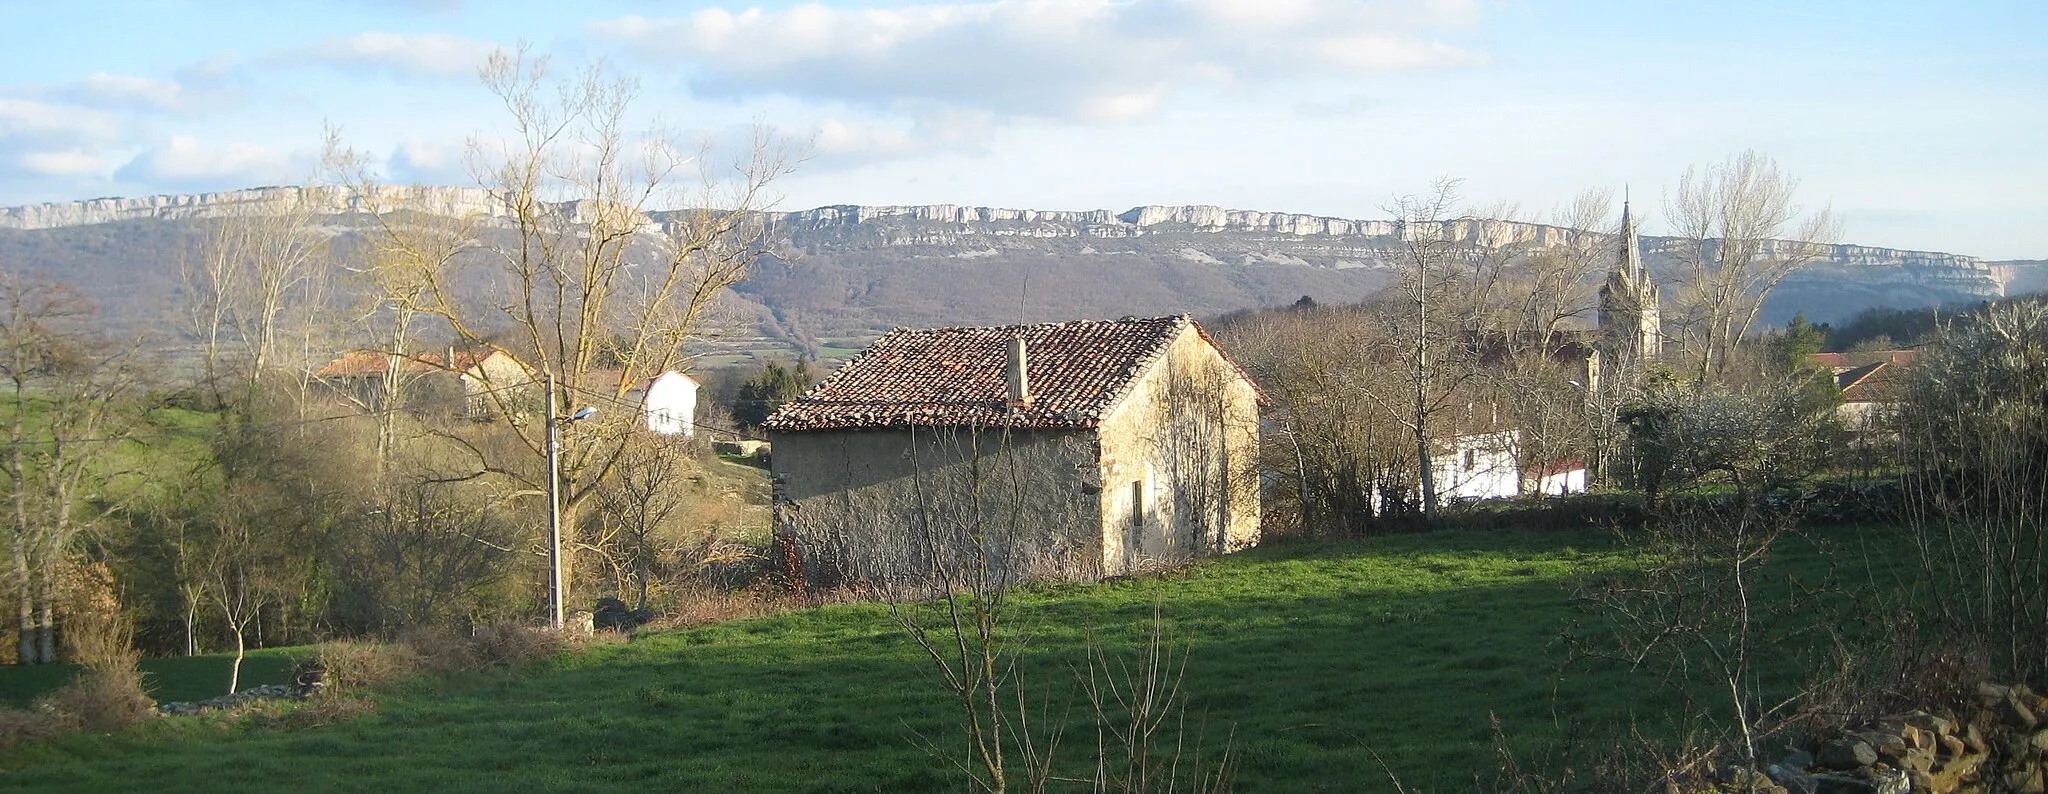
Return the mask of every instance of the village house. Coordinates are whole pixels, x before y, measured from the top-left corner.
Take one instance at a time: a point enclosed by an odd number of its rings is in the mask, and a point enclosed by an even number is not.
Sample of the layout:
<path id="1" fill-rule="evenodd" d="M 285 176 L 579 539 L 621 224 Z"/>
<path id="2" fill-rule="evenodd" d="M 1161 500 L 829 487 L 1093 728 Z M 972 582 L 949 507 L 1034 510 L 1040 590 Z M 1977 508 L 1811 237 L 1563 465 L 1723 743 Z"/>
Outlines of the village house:
<path id="1" fill-rule="evenodd" d="M 1896 401 L 1895 389 L 1919 351 L 1910 349 L 1846 353 L 1819 353 L 1811 356 L 1814 364 L 1831 368 L 1836 386 L 1841 395 L 1841 402 L 1837 409 L 1837 417 L 1845 428 L 1855 431 L 1868 429 L 1880 410 Z"/>
<path id="2" fill-rule="evenodd" d="M 929 570 L 932 559 L 979 554 L 1019 578 L 1092 579 L 1251 546 L 1259 539 L 1258 389 L 1190 317 L 1182 316 L 994 327 L 892 331 L 807 393 L 779 409 L 764 423 L 772 448 L 775 532 L 809 576 L 876 577 Z"/>
<path id="3" fill-rule="evenodd" d="M 340 394 L 371 411 L 398 408 L 415 411 L 443 410 L 478 419 L 494 417 L 505 404 L 524 399 L 521 395 L 532 389 L 533 409 L 538 410 L 537 377 L 513 356 L 497 349 L 398 354 L 376 351 L 352 351 L 323 366 L 315 376 Z M 598 370 L 589 373 L 578 386 L 585 393 L 610 399 L 637 414 L 637 422 L 650 432 L 694 437 L 698 382 L 673 370 L 623 383 L 621 370 Z M 405 395 L 404 406 L 386 406 L 383 396 L 394 389 Z"/>
<path id="4" fill-rule="evenodd" d="M 694 438 L 696 429 L 696 409 L 699 387 L 698 382 L 690 376 L 671 370 L 649 377 L 640 377 L 624 384 L 624 373 L 619 370 L 600 370 L 589 373 L 582 384 L 584 390 L 609 398 L 615 398 L 637 415 L 638 421 L 644 429 L 661 435 L 679 435 L 685 438 Z"/>
<path id="5" fill-rule="evenodd" d="M 1444 454 L 1433 456 L 1433 478 L 1441 499 L 1449 501 L 1473 501 L 1519 497 L 1527 495 L 1555 496 L 1586 492 L 1588 487 L 1586 463 L 1576 459 L 1546 461 L 1524 468 L 1520 434 L 1512 430 L 1457 435 L 1448 441 Z"/>
<path id="6" fill-rule="evenodd" d="M 451 351 L 401 355 L 382 351 L 361 350 L 349 352 L 323 366 L 314 376 L 338 393 L 371 410 L 401 407 L 411 410 L 423 410 L 436 407 L 457 408 L 466 416 L 485 416 L 492 390 L 519 388 L 534 380 L 517 360 L 499 350 Z M 385 395 L 393 391 L 405 394 L 405 406 L 385 406 Z"/>

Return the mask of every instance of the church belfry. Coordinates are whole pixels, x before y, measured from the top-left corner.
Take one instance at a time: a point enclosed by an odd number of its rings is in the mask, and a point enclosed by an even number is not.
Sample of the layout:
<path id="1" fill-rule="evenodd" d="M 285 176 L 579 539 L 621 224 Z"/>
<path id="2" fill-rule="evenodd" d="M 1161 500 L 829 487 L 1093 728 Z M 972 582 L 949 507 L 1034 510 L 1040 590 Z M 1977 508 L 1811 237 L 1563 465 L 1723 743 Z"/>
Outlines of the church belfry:
<path id="1" fill-rule="evenodd" d="M 1647 368 L 1661 353 L 1662 341 L 1658 291 L 1642 261 L 1638 231 L 1625 199 L 1616 265 L 1599 292 L 1597 350 L 1602 361 L 1603 385 L 1617 393 L 1631 392 L 1640 387 Z"/>

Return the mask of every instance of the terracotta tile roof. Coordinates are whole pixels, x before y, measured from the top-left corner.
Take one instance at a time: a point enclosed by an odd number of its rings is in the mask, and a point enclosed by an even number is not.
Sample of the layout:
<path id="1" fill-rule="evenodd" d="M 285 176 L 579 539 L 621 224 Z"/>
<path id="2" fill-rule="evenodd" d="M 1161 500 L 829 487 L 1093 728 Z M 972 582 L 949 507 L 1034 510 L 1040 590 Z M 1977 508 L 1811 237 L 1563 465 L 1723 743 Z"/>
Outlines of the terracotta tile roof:
<path id="1" fill-rule="evenodd" d="M 393 357 L 384 351 L 361 350 L 350 352 L 325 365 L 316 373 L 316 377 L 327 378 L 378 377 L 384 374 Z M 397 357 L 401 372 L 419 374 L 449 371 L 447 354 L 438 352 L 427 352 Z M 468 371 L 498 351 L 488 349 L 455 352 L 453 371 Z"/>
<path id="2" fill-rule="evenodd" d="M 319 378 L 375 377 L 383 375 L 394 360 L 394 356 L 378 351 L 352 351 L 325 365 L 315 374 Z M 396 358 L 399 370 L 408 373 L 423 373 L 441 371 L 440 360 L 442 356 L 435 354 L 426 354 L 421 356 Z"/>
<path id="3" fill-rule="evenodd" d="M 1871 403 L 1886 402 L 1892 399 L 1892 393 L 1904 372 L 1904 368 L 1889 361 L 1882 361 L 1838 373 L 1836 378 L 1844 403 Z"/>
<path id="4" fill-rule="evenodd" d="M 1188 315 L 1108 321 L 1093 320 L 1014 326 L 892 330 L 803 396 L 784 405 L 763 424 L 776 431 L 931 426 L 977 425 L 1028 428 L 1088 428 L 1119 401 L 1149 364 L 1162 355 L 1184 329 L 1199 328 Z M 1008 340 L 1020 335 L 1024 338 L 1032 403 L 1017 409 L 1005 405 Z"/>

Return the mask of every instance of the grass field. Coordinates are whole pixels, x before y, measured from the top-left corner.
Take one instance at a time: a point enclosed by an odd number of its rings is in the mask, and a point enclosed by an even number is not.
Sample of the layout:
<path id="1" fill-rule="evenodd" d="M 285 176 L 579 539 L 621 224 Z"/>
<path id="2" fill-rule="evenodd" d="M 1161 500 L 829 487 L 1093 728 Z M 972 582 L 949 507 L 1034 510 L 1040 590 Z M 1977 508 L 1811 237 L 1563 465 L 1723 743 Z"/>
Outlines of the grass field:
<path id="1" fill-rule="evenodd" d="M 143 660 L 140 667 L 144 675 L 144 686 L 158 702 L 203 700 L 225 694 L 233 656 L 229 653 L 184 657 Z M 79 672 L 75 665 L 58 664 L 26 667 L 0 666 L 0 706 L 19 708 L 28 706 L 35 696 L 70 681 Z M 290 682 L 293 657 L 311 654 L 311 648 L 269 648 L 250 650 L 241 670 L 241 687 Z"/>
<path id="2" fill-rule="evenodd" d="M 1679 700 L 1654 677 L 1602 663 L 1559 671 L 1560 641 L 1587 612 L 1570 599 L 1572 582 L 1633 564 L 1603 533 L 1442 533 L 1346 542 L 1284 544 L 1205 563 L 1169 577 L 1037 590 L 1022 598 L 1018 624 L 1031 632 L 1030 666 L 1049 703 L 1070 702 L 1069 673 L 1092 632 L 1110 649 L 1135 647 L 1157 608 L 1192 649 L 1185 688 L 1211 748 L 1233 732 L 1242 762 L 1237 789 L 1246 792 L 1391 790 L 1389 770 L 1412 790 L 1470 790 L 1496 768 L 1491 719 L 1497 716 L 1510 749 L 1524 753 L 1575 725 L 1612 736 L 1636 722 L 1655 733 Z M 579 791 L 959 791 L 959 779 L 916 743 L 919 736 L 954 746 L 954 714 L 924 661 L 876 605 L 844 605 L 672 633 L 586 650 L 533 672 L 484 674 L 412 688 L 384 699 L 377 713 L 350 722 L 294 732 L 192 719 L 166 720 L 113 736 L 76 736 L 0 758 L 0 787 L 56 791 L 184 790 Z M 1772 562 L 1771 576 L 1819 577 L 1839 550 L 1793 541 Z M 1094 737 L 1074 733 L 1066 750 L 1078 755 Z M 1831 544 L 1853 549 L 1861 536 L 1839 531 Z"/>

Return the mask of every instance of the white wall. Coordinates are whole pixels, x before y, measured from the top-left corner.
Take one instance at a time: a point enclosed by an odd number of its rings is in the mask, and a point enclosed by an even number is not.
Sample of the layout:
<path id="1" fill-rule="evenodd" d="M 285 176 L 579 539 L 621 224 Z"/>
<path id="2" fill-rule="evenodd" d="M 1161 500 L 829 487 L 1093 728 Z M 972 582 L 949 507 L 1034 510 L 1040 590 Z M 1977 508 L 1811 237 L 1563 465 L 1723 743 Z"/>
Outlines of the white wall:
<path id="1" fill-rule="evenodd" d="M 1512 433 L 1490 433 L 1461 436 L 1453 440 L 1450 451 L 1440 454 L 1431 462 L 1439 500 L 1504 498 L 1517 496 L 1517 483 L 1520 475 L 1516 465 Z"/>
<path id="2" fill-rule="evenodd" d="M 1545 476 L 1538 482 L 1538 493 L 1545 495 L 1559 495 L 1573 493 L 1583 493 L 1587 491 L 1587 469 L 1582 466 Z"/>
<path id="3" fill-rule="evenodd" d="M 1432 462 L 1439 498 L 1443 500 L 1512 498 L 1519 495 L 1517 486 L 1522 476 L 1516 461 L 1515 446 L 1517 439 L 1513 431 L 1461 436 L 1452 441 L 1448 452 L 1439 454 Z M 1581 493 L 1587 491 L 1587 472 L 1583 465 L 1545 475 L 1532 484 L 1535 494 Z"/>
<path id="4" fill-rule="evenodd" d="M 666 435 L 694 436 L 698 383 L 688 376 L 671 371 L 653 378 L 642 400 L 642 410 L 649 430 Z"/>

